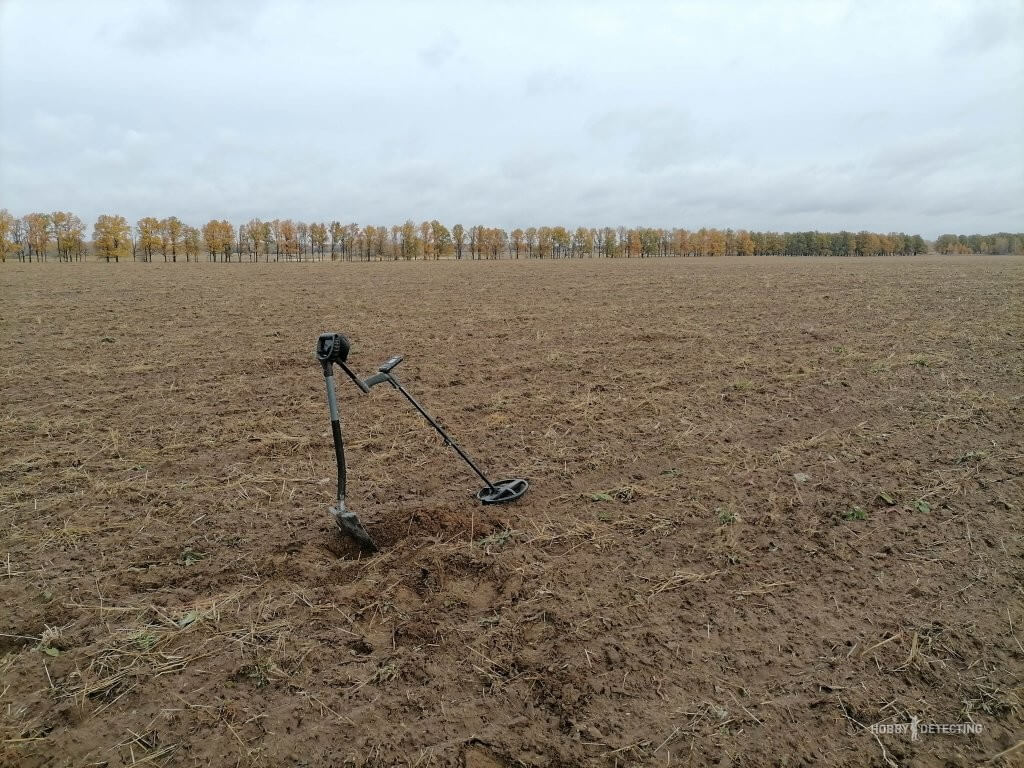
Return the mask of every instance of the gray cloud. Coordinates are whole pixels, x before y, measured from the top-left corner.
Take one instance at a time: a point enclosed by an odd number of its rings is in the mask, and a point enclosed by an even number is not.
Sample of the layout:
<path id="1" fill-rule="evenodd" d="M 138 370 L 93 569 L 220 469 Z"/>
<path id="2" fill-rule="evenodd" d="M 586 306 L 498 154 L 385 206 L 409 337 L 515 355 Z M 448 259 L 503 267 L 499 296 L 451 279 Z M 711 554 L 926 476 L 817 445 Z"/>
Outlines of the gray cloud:
<path id="1" fill-rule="evenodd" d="M 906 230 L 924 233 L 1018 229 L 1024 218 L 1024 69 L 1020 3 L 949 2 L 939 14 L 930 2 L 775 2 L 723 4 L 650 0 L 625 6 L 609 2 L 402 3 L 250 2 L 7 0 L 0 8 L 0 204 L 17 213 L 69 207 L 90 221 L 101 212 L 121 212 L 131 219 L 174 214 L 197 224 L 210 217 L 286 216 L 392 225 L 408 218 L 519 226 L 534 224 Z"/>
<path id="2" fill-rule="evenodd" d="M 165 52 L 214 46 L 233 49 L 246 45 L 267 45 L 271 40 L 257 33 L 257 24 L 262 15 L 266 4 L 265 0 L 160 0 L 139 3 L 134 13 L 124 14 L 122 19 L 113 18 L 100 29 L 100 39 L 143 55 L 158 55 Z"/>
<path id="3" fill-rule="evenodd" d="M 445 30 L 442 34 L 438 35 L 431 43 L 418 50 L 418 55 L 423 65 L 437 70 L 457 56 L 460 43 L 459 39 L 450 30 Z"/>
<path id="4" fill-rule="evenodd" d="M 1020 47 L 1024 32 L 1024 4 L 1007 2 L 993 2 L 989 0 L 977 0 L 962 17 L 961 23 L 951 24 L 947 33 L 941 37 L 943 51 L 972 55 L 985 54 L 996 51 L 1004 46 L 1014 46 L 1019 61 L 1024 55 Z"/>

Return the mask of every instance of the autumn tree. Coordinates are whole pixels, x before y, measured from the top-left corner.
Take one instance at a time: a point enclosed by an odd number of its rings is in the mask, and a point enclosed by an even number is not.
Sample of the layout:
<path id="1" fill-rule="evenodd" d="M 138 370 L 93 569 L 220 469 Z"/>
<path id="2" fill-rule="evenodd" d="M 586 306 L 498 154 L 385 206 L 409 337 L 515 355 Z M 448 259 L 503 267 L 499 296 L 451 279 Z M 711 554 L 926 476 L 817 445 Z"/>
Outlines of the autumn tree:
<path id="1" fill-rule="evenodd" d="M 594 239 L 590 230 L 582 227 L 578 227 L 573 234 L 571 246 L 573 254 L 581 259 L 585 254 L 591 254 L 594 246 Z"/>
<path id="2" fill-rule="evenodd" d="M 85 236 L 86 228 L 84 222 L 76 215 L 70 214 L 67 221 L 65 232 L 65 244 L 68 261 L 73 255 L 76 260 L 82 260 L 85 256 Z"/>
<path id="3" fill-rule="evenodd" d="M 537 240 L 537 256 L 542 259 L 552 255 L 552 236 L 550 227 L 545 226 L 537 228 L 536 232 Z"/>
<path id="4" fill-rule="evenodd" d="M 489 233 L 489 246 L 493 258 L 497 259 L 501 258 L 501 255 L 508 249 L 508 233 L 502 228 L 492 228 Z"/>
<path id="5" fill-rule="evenodd" d="M 29 251 L 29 262 L 34 252 L 38 261 L 45 261 L 50 239 L 51 228 L 49 215 L 41 213 L 31 213 L 24 216 L 27 243 Z"/>
<path id="6" fill-rule="evenodd" d="M 336 249 L 343 240 L 344 236 L 344 228 L 339 221 L 332 221 L 329 226 L 330 246 L 330 252 L 331 260 L 334 261 L 336 257 Z"/>
<path id="7" fill-rule="evenodd" d="M 754 253 L 754 242 L 747 230 L 741 230 L 737 233 L 736 242 L 736 250 L 738 255 L 743 256 L 752 256 Z"/>
<path id="8" fill-rule="evenodd" d="M 516 228 L 511 231 L 509 242 L 516 259 L 518 259 L 524 244 L 524 231 L 520 228 Z"/>
<path id="9" fill-rule="evenodd" d="M 0 262 L 6 262 L 7 256 L 15 252 L 14 235 L 14 231 L 15 217 L 6 209 L 0 209 Z"/>
<path id="10" fill-rule="evenodd" d="M 224 219 L 219 221 L 219 242 L 221 250 L 222 260 L 230 261 L 233 248 L 234 238 L 234 227 L 228 220 Z M 242 258 L 239 253 L 239 260 Z"/>
<path id="11" fill-rule="evenodd" d="M 881 242 L 877 234 L 864 231 L 860 231 L 855 238 L 855 253 L 860 256 L 872 256 L 881 253 Z"/>
<path id="12" fill-rule="evenodd" d="M 557 226 L 552 228 L 551 232 L 553 251 L 553 257 L 560 258 L 564 257 L 568 252 L 570 247 L 571 237 L 569 232 L 564 226 Z"/>
<path id="13" fill-rule="evenodd" d="M 203 242 L 208 254 L 209 260 L 215 262 L 218 254 L 220 252 L 218 234 L 218 226 L 219 222 L 216 220 L 211 220 L 202 226 L 201 233 Z"/>
<path id="14" fill-rule="evenodd" d="M 375 244 L 378 237 L 378 231 L 376 226 L 367 225 L 358 228 L 352 245 L 355 258 L 358 260 L 370 261 L 374 252 Z M 387 236 L 385 232 L 385 240 Z"/>
<path id="15" fill-rule="evenodd" d="M 938 237 L 935 242 L 935 248 L 938 253 L 943 254 L 955 253 L 954 249 L 957 244 L 957 237 L 953 234 L 943 234 Z"/>
<path id="16" fill-rule="evenodd" d="M 27 255 L 27 227 L 24 218 L 15 218 L 11 230 L 11 240 L 14 251 L 20 261 L 24 261 Z"/>
<path id="17" fill-rule="evenodd" d="M 282 228 L 282 223 L 280 219 L 275 219 L 268 223 L 270 234 L 274 244 L 275 254 L 275 261 L 279 261 L 280 257 L 281 249 L 283 243 Z"/>
<path id="18" fill-rule="evenodd" d="M 164 262 L 167 262 L 169 249 L 169 235 L 166 218 L 158 221 L 158 227 L 157 231 L 158 237 L 158 246 L 163 257 Z"/>
<path id="19" fill-rule="evenodd" d="M 271 251 L 271 247 L 274 243 L 272 229 L 270 223 L 266 222 L 262 222 L 261 227 L 263 246 L 263 250 L 265 262 L 269 262 L 269 256 Z"/>
<path id="20" fill-rule="evenodd" d="M 201 235 L 203 243 L 209 255 L 210 260 L 215 262 L 219 254 L 223 261 L 230 261 L 234 232 L 232 224 L 226 220 L 211 220 L 201 227 Z"/>
<path id="21" fill-rule="evenodd" d="M 309 234 L 311 246 L 311 253 L 320 255 L 320 260 L 323 260 L 324 253 L 326 246 L 328 236 L 327 227 L 322 223 L 313 223 L 309 225 Z"/>
<path id="22" fill-rule="evenodd" d="M 65 211 L 56 211 L 49 215 L 49 221 L 58 259 L 62 261 L 70 261 L 74 258 L 81 258 L 84 248 L 85 227 L 81 219 L 73 213 Z"/>
<path id="23" fill-rule="evenodd" d="M 477 228 L 477 241 L 476 245 L 477 251 L 477 258 L 481 259 L 486 258 L 491 258 L 494 250 L 492 243 L 495 232 L 490 228 L 479 226 Z"/>
<path id="24" fill-rule="evenodd" d="M 717 229 L 713 229 L 708 232 L 707 243 L 707 251 L 708 255 L 720 257 L 726 255 L 726 240 L 725 233 Z"/>
<path id="25" fill-rule="evenodd" d="M 455 251 L 456 259 L 461 260 L 462 258 L 462 253 L 465 241 L 465 231 L 463 225 L 456 223 L 452 229 L 452 235 Z"/>
<path id="26" fill-rule="evenodd" d="M 359 250 L 367 262 L 371 261 L 374 251 L 374 244 L 378 236 L 377 227 L 370 225 L 366 225 L 360 231 L 359 243 L 360 242 Z M 400 229 L 396 224 L 392 228 L 396 242 L 398 238 L 398 233 Z"/>
<path id="27" fill-rule="evenodd" d="M 433 254 L 433 230 L 429 221 L 422 221 L 419 226 L 419 239 L 421 244 L 423 260 L 430 258 Z"/>
<path id="28" fill-rule="evenodd" d="M 186 262 L 194 259 L 197 263 L 199 259 L 200 244 L 201 240 L 199 229 L 188 225 L 184 225 L 182 233 L 182 245 L 186 258 Z"/>
<path id="29" fill-rule="evenodd" d="M 489 257 L 492 249 L 491 244 L 492 234 L 491 229 L 478 225 L 476 228 L 476 244 L 477 258 L 481 259 Z"/>
<path id="30" fill-rule="evenodd" d="M 243 233 L 245 243 L 251 260 L 255 261 L 259 261 L 259 257 L 265 243 L 264 222 L 257 218 L 252 218 L 244 227 Z"/>
<path id="31" fill-rule="evenodd" d="M 137 249 L 141 252 L 143 261 L 151 262 L 153 258 L 153 252 L 161 246 L 160 221 L 153 217 L 145 217 L 138 220 L 136 224 L 137 240 Z"/>
<path id="32" fill-rule="evenodd" d="M 296 238 L 300 260 L 305 260 L 305 257 L 309 239 L 309 227 L 307 223 L 299 221 L 301 222 L 296 222 Z"/>
<path id="33" fill-rule="evenodd" d="M 830 233 L 814 231 L 811 235 L 809 241 L 812 255 L 830 255 L 833 253 L 834 239 Z"/>
<path id="34" fill-rule="evenodd" d="M 345 260 L 352 260 L 353 254 L 357 255 L 356 243 L 360 229 L 358 224 L 353 222 L 343 227 L 343 239 L 341 245 Z"/>
<path id="35" fill-rule="evenodd" d="M 435 260 L 444 256 L 451 250 L 452 242 L 451 234 L 447 228 L 437 220 L 432 220 L 430 223 Z"/>
<path id="36" fill-rule="evenodd" d="M 178 247 L 181 241 L 183 223 L 177 217 L 172 216 L 162 220 L 160 224 L 161 228 L 162 250 L 165 262 L 167 255 L 167 250 L 169 247 L 171 254 L 172 262 L 176 262 L 176 256 Z"/>
<path id="37" fill-rule="evenodd" d="M 286 260 L 290 260 L 294 257 L 298 256 L 299 250 L 298 229 L 296 223 L 290 219 L 285 219 L 280 222 L 280 233 L 282 245 Z"/>
<path id="38" fill-rule="evenodd" d="M 634 254 L 638 252 L 639 248 L 639 238 L 636 232 L 633 230 L 621 227 L 617 230 L 622 254 L 626 258 L 632 258 Z"/>
<path id="39" fill-rule="evenodd" d="M 70 214 L 63 211 L 56 211 L 50 214 L 49 218 L 52 234 L 56 249 L 58 260 L 62 261 L 66 260 L 66 251 L 67 247 L 66 242 Z"/>
<path id="40" fill-rule="evenodd" d="M 127 256 L 129 250 L 131 233 L 129 224 L 123 216 L 115 215 L 100 215 L 94 225 L 93 238 L 94 247 L 98 257 L 104 258 L 108 264 L 112 257 L 117 263 L 121 256 Z"/>
<path id="41" fill-rule="evenodd" d="M 677 228 L 672 230 L 671 237 L 671 251 L 674 255 L 682 257 L 688 255 L 689 241 L 689 232 L 685 229 Z"/>
<path id="42" fill-rule="evenodd" d="M 416 257 L 419 251 L 420 245 L 416 226 L 412 220 L 408 220 L 400 227 L 400 253 L 402 258 L 408 260 Z"/>

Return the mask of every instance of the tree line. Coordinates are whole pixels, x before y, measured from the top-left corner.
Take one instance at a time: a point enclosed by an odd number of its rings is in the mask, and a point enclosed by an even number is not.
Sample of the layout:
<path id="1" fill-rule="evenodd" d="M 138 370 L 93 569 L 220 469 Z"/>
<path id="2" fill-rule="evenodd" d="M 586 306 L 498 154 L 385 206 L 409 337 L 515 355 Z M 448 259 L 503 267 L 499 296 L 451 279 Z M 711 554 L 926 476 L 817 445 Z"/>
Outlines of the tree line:
<path id="1" fill-rule="evenodd" d="M 1024 253 L 1024 234 L 1002 232 L 986 235 L 963 235 L 945 234 L 938 237 L 934 245 L 936 252 L 944 254 L 1019 254 Z"/>
<path id="2" fill-rule="evenodd" d="M 942 235 L 932 246 L 918 234 L 855 232 L 764 232 L 713 228 L 685 229 L 607 227 L 599 228 L 532 227 L 510 229 L 456 224 L 450 228 L 436 220 L 381 226 L 255 218 L 237 226 L 227 220 L 213 219 L 196 228 L 175 217 L 143 217 L 133 225 L 120 215 L 99 215 L 88 242 L 84 222 L 71 212 L 31 213 L 19 218 L 0 208 L 0 259 L 78 261 L 90 255 L 107 262 L 131 259 L 137 261 L 285 261 L 328 260 L 359 261 L 428 259 L 575 258 L 632 258 L 681 256 L 788 255 L 880 256 L 921 254 L 933 248 L 941 253 L 1024 254 L 1024 234 Z"/>

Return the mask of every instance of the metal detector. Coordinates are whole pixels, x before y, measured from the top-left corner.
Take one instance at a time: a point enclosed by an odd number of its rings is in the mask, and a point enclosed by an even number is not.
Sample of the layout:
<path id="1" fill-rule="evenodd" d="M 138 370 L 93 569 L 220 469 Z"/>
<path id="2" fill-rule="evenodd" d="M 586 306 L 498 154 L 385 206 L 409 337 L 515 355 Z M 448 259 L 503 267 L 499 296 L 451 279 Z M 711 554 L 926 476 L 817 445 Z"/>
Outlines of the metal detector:
<path id="1" fill-rule="evenodd" d="M 451 446 L 486 485 L 475 495 L 482 504 L 507 503 L 521 498 L 529 488 L 527 479 L 517 478 L 492 483 L 476 464 L 399 382 L 392 372 L 403 360 L 403 356 L 394 356 L 378 367 L 376 374 L 362 381 L 346 364 L 351 345 L 344 335 L 336 333 L 326 333 L 319 336 L 316 348 L 316 357 L 323 367 L 330 413 L 338 476 L 337 504 L 330 511 L 340 530 L 355 539 L 365 551 L 376 551 L 377 547 L 354 512 L 348 511 L 345 504 L 346 476 L 344 452 L 333 374 L 333 365 L 337 364 L 365 395 L 376 385 L 387 383 L 400 392 L 439 434 L 445 444 Z"/>

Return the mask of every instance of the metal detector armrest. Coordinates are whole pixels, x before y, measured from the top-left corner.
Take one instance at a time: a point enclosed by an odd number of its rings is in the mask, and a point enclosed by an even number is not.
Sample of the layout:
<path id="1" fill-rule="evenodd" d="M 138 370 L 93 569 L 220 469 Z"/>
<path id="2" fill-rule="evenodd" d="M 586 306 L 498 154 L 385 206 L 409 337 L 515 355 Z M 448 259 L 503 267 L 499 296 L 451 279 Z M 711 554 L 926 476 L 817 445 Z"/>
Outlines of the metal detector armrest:
<path id="1" fill-rule="evenodd" d="M 401 363 L 405 359 L 401 356 L 393 356 L 378 367 L 378 373 L 371 376 L 364 380 L 361 384 L 365 391 L 379 384 L 388 383 L 395 385 L 395 381 L 391 375 L 391 371 Z"/>
<path id="2" fill-rule="evenodd" d="M 393 356 L 380 366 L 378 367 L 378 371 L 382 373 L 389 373 L 404 360 L 404 356 Z"/>
<path id="3" fill-rule="evenodd" d="M 361 383 L 367 393 L 372 387 L 373 387 L 379 384 L 386 383 L 392 383 L 392 378 L 390 374 L 386 372 L 380 372 L 369 377 L 362 382 Z"/>

